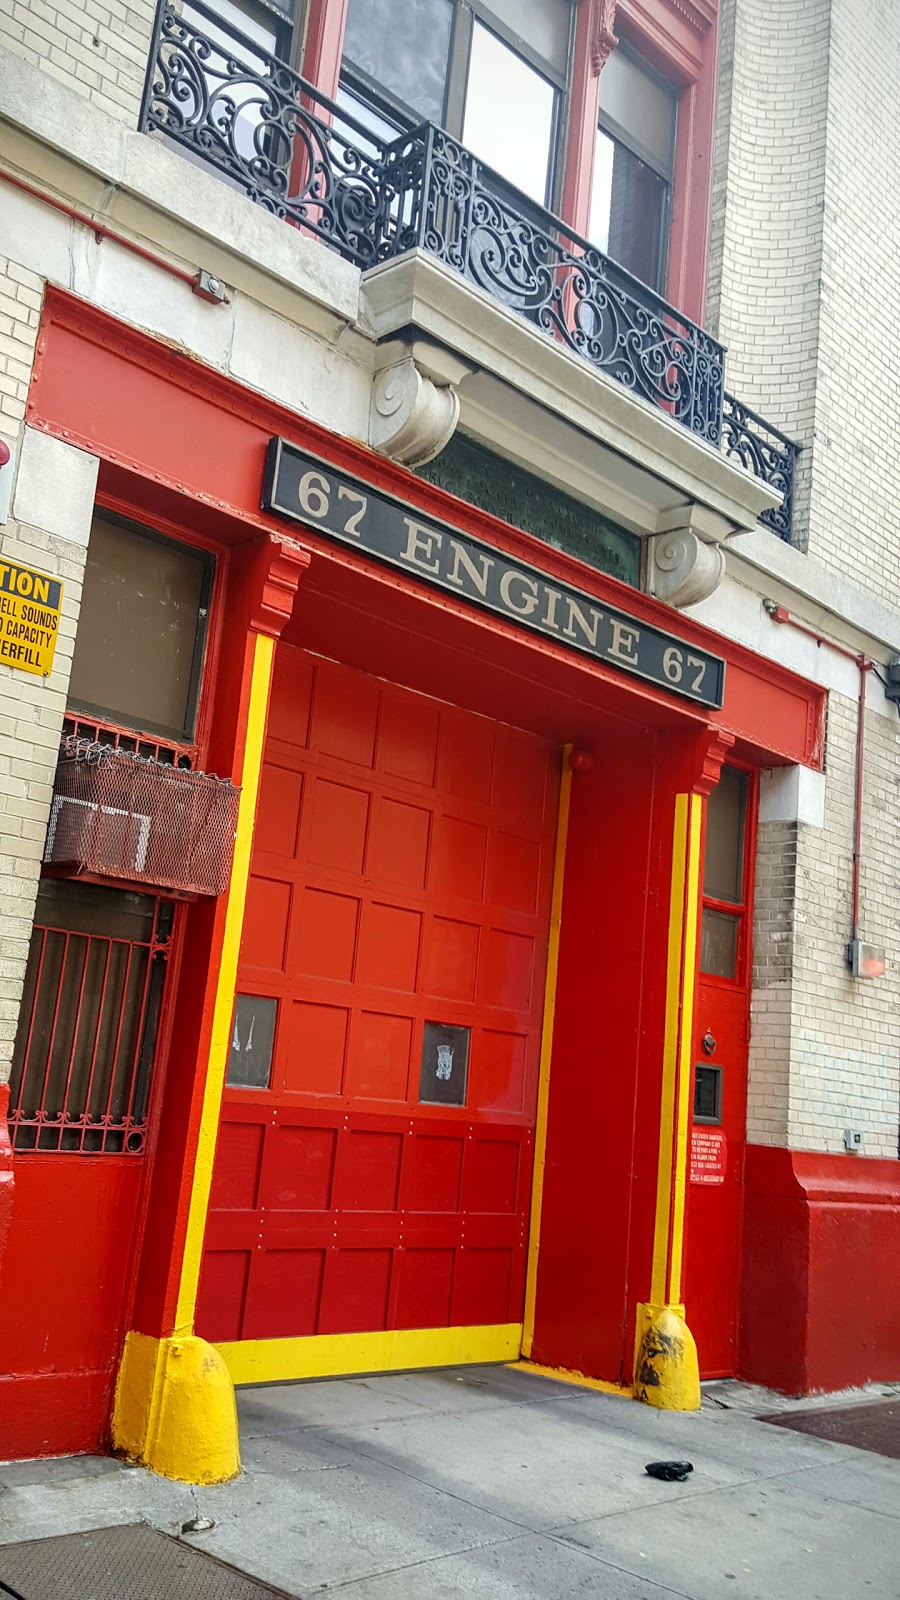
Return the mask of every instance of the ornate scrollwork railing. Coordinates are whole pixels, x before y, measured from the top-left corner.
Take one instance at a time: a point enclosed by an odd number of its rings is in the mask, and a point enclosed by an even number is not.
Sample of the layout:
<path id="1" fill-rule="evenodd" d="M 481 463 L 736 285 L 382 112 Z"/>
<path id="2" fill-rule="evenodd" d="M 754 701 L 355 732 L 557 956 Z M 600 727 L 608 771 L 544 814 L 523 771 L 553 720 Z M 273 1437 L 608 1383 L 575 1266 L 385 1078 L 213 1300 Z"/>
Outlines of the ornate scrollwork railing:
<path id="1" fill-rule="evenodd" d="M 363 268 L 373 264 L 389 227 L 385 212 L 385 146 L 281 61 L 225 21 L 201 0 L 186 0 L 182 7 L 160 0 L 140 121 L 141 131 L 157 130 L 230 180 L 263 208 L 301 225 Z"/>
<path id="2" fill-rule="evenodd" d="M 420 247 L 541 330 L 784 493 L 784 505 L 760 518 L 780 537 L 790 539 L 796 445 L 724 392 L 724 351 L 717 341 L 554 216 L 518 193 L 456 141 L 429 123 L 386 143 L 200 0 L 159 0 L 140 122 L 141 131 L 157 132 L 218 172 L 258 204 L 313 234 L 363 270 Z"/>
<path id="3" fill-rule="evenodd" d="M 407 248 L 416 244 L 637 394 L 666 411 L 707 443 L 720 446 L 723 394 L 723 349 L 714 339 L 546 210 L 526 200 L 461 145 L 433 125 L 422 125 L 387 151 L 390 184 L 400 219 L 395 244 Z"/>
<path id="4" fill-rule="evenodd" d="M 758 520 L 787 542 L 791 542 L 795 471 L 800 447 L 750 408 L 726 393 L 724 397 L 723 430 L 723 448 L 726 456 L 735 459 L 746 469 L 781 493 L 783 498 L 781 506 L 762 513 Z"/>

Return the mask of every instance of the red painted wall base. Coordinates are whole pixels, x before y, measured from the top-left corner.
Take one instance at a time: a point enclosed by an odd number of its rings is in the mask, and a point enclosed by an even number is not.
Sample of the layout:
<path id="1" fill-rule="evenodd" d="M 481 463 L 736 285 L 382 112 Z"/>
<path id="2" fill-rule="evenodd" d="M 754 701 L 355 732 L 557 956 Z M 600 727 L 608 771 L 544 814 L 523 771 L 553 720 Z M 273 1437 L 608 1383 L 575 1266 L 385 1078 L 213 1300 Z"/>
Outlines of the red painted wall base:
<path id="1" fill-rule="evenodd" d="M 141 1161 L 128 1157 L 97 1157 L 56 1153 L 17 1155 L 13 1220 L 0 1268 L 0 1460 L 95 1451 L 106 1447 L 110 1404 L 121 1345 L 126 1290 L 141 1175 Z"/>
<path id="2" fill-rule="evenodd" d="M 746 1150 L 744 1247 L 741 1326 L 741 1376 L 792 1395 L 830 1391 L 870 1382 L 900 1379 L 900 1162 L 749 1146 Z"/>
<path id="3" fill-rule="evenodd" d="M 111 1408 L 115 1371 L 111 1368 L 105 1371 L 0 1376 L 0 1459 L 8 1460 L 104 1453 L 109 1449 L 108 1416 Z"/>

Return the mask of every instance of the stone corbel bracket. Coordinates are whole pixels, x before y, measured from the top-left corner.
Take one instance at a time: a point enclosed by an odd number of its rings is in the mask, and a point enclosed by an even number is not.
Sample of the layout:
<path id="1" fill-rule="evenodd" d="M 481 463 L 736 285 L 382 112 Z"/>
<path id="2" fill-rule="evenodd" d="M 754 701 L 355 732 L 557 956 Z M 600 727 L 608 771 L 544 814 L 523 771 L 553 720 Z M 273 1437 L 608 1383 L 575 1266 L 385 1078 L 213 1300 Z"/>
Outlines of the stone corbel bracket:
<path id="1" fill-rule="evenodd" d="M 723 517 L 701 506 L 688 505 L 669 509 L 660 515 L 657 535 L 649 541 L 647 575 L 648 592 L 679 609 L 697 604 L 713 594 L 721 582 L 726 570 L 725 556 L 720 544 L 733 530 Z"/>
<path id="2" fill-rule="evenodd" d="M 430 461 L 442 451 L 454 433 L 459 418 L 460 404 L 456 387 L 450 382 L 437 382 L 425 375 L 411 355 L 407 355 L 376 372 L 373 379 L 369 421 L 369 444 L 375 450 L 406 466 L 417 467 Z"/>

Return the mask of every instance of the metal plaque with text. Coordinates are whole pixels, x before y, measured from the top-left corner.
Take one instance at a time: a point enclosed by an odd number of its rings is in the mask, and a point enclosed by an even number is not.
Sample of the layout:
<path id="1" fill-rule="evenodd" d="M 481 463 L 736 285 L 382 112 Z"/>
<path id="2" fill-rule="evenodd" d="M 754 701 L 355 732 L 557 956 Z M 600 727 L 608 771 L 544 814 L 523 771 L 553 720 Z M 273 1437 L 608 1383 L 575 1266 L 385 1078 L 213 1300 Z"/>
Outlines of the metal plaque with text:
<path id="1" fill-rule="evenodd" d="M 718 709 L 723 705 L 725 661 L 549 575 L 468 534 L 429 517 L 399 499 L 333 468 L 282 439 L 273 437 L 268 447 L 261 509 L 295 521 L 548 640 L 704 706 Z"/>

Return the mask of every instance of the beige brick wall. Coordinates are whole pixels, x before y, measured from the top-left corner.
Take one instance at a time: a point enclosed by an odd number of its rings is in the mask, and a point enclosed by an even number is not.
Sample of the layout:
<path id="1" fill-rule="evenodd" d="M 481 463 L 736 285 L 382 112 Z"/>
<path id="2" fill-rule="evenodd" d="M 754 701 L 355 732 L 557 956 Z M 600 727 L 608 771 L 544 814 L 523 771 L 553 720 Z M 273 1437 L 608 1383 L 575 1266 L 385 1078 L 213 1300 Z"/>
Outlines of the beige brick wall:
<path id="1" fill-rule="evenodd" d="M 897 84 L 900 79 L 900 29 L 892 0 L 722 0 L 722 50 L 711 244 L 710 319 L 728 348 L 728 387 L 802 444 L 796 539 L 814 560 L 900 609 L 900 478 L 895 441 L 900 430 L 900 277 L 900 165 L 896 157 Z M 899 724 L 894 713 L 867 717 L 861 927 L 864 938 L 888 951 L 884 980 L 853 980 L 845 966 L 844 949 L 850 937 L 856 705 L 851 697 L 830 693 L 824 828 L 803 821 L 760 826 L 748 1118 L 751 1140 L 839 1152 L 848 1125 L 862 1129 L 866 1155 L 896 1156 L 900 1110 L 900 843 L 897 828 Z"/>
<path id="2" fill-rule="evenodd" d="M 856 704 L 834 693 L 829 701 L 825 829 L 800 829 L 794 935 L 794 1034 L 790 1103 L 790 1137 L 793 1147 L 841 1150 L 843 1129 L 851 1125 L 863 1130 L 865 1155 L 896 1157 L 900 1111 L 900 853 L 897 826 L 898 771 L 900 767 L 900 721 L 895 717 L 867 716 L 865 749 L 860 926 L 863 938 L 886 949 L 887 971 L 881 980 L 854 980 L 843 961 L 844 947 L 850 936 L 855 779 Z"/>
<path id="3" fill-rule="evenodd" d="M 831 0 L 722 0 L 719 96 L 711 238 L 708 322 L 727 347 L 726 378 L 727 388 L 802 445 L 795 508 L 795 527 L 804 543 L 813 466 L 820 311 L 819 281 L 822 261 Z"/>
<path id="4" fill-rule="evenodd" d="M 43 282 L 36 274 L 0 256 L 0 436 L 10 445 L 16 445 L 23 419 L 37 336 L 43 287 Z"/>
<path id="5" fill-rule="evenodd" d="M 791 1039 L 792 1035 L 793 915 L 795 905 L 799 823 L 761 823 L 758 832 L 755 893 L 750 1049 L 747 1112 L 747 1135 L 753 1142 L 781 1145 L 787 1144 Z"/>
<path id="6" fill-rule="evenodd" d="M 897 126 L 900 67 L 900 18 L 895 0 L 832 0 L 819 349 L 815 455 L 809 546 L 827 566 L 846 572 L 894 604 L 900 604 L 900 524 L 896 515 L 900 480 L 896 443 L 900 426 L 900 277 L 896 268 L 900 249 L 900 167 Z"/>
<path id="7" fill-rule="evenodd" d="M 727 380 L 729 388 L 802 444 L 795 529 L 798 542 L 824 564 L 900 605 L 900 530 L 895 513 L 898 485 L 895 446 L 900 420 L 900 286 L 895 269 L 900 243 L 900 164 L 897 159 L 896 105 L 900 68 L 900 37 L 894 0 L 723 0 L 721 61 L 708 306 L 711 325 L 728 347 Z"/>
<path id="8" fill-rule="evenodd" d="M 17 473 L 12 516 L 0 530 L 0 555 L 51 574 L 63 582 L 63 612 L 53 670 L 46 680 L 0 663 L 0 993 L 0 1083 L 8 1077 L 25 969 L 76 628 L 89 527 L 91 459 L 62 442 L 33 436 L 23 423 L 44 284 L 34 273 L 5 260 L 0 261 L 0 434 L 15 451 Z M 32 507 L 33 521 L 14 515 L 18 506 Z M 72 493 L 72 465 L 82 493 Z M 51 515 L 39 517 L 37 505 L 45 504 Z"/>
<path id="9" fill-rule="evenodd" d="M 860 980 L 851 977 L 844 958 L 852 921 L 852 869 L 855 792 L 856 704 L 833 692 L 829 704 L 825 820 L 822 829 L 802 822 L 761 824 L 758 843 L 747 1136 L 754 1142 L 841 1152 L 845 1127 L 862 1129 L 866 1156 L 896 1157 L 900 1114 L 900 855 L 896 824 L 900 763 L 900 721 L 869 713 L 866 724 L 860 927 L 863 938 L 886 949 L 887 970 L 884 979 Z"/>
<path id="10" fill-rule="evenodd" d="M 143 91 L 155 5 L 151 0 L 59 0 L 0 0 L 0 43 L 73 88 L 131 127 L 136 126 Z"/>

